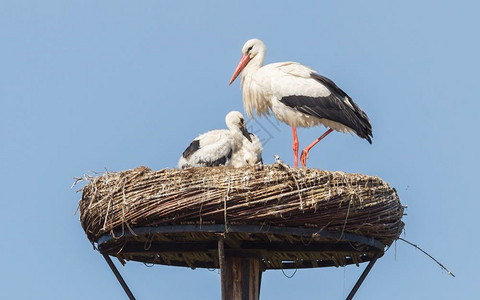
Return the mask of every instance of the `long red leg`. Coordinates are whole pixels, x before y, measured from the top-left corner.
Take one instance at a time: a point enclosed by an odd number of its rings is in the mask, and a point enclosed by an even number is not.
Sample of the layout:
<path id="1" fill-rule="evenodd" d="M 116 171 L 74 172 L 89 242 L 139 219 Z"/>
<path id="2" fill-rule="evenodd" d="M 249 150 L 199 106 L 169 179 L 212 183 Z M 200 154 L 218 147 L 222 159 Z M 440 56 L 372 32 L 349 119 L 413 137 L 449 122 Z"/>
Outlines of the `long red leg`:
<path id="1" fill-rule="evenodd" d="M 307 166 L 306 165 L 306 158 L 308 158 L 309 154 L 308 154 L 310 149 L 314 146 L 320 141 L 333 131 L 333 129 L 329 128 L 324 134 L 318 138 L 312 143 L 302 151 L 300 160 L 303 167 Z"/>
<path id="2" fill-rule="evenodd" d="M 294 162 L 295 168 L 298 168 L 298 152 L 299 144 L 297 134 L 296 127 L 292 127 L 293 139 L 293 144 L 294 158 Z"/>

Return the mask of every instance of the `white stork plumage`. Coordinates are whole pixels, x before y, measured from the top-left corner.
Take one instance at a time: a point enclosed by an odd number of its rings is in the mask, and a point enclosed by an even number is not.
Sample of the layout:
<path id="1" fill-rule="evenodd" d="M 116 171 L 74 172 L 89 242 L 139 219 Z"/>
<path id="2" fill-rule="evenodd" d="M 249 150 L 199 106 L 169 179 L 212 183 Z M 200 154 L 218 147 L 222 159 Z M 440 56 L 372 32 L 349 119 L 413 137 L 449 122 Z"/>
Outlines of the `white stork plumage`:
<path id="1" fill-rule="evenodd" d="M 276 118 L 292 127 L 295 168 L 298 166 L 298 141 L 296 127 L 311 127 L 322 124 L 329 129 L 321 136 L 302 151 L 300 160 L 304 168 L 309 151 L 314 145 L 334 130 L 346 133 L 353 133 L 371 143 L 372 129 L 369 118 L 350 97 L 331 80 L 316 73 L 313 69 L 295 62 L 285 62 L 263 65 L 266 53 L 266 47 L 260 39 L 251 39 L 245 43 L 242 49 L 242 57 L 231 79 L 229 85 L 233 82 L 241 72 L 241 80 L 243 101 L 246 112 L 252 118 L 254 109 L 258 116 L 270 114 L 270 110 Z"/>
<path id="2" fill-rule="evenodd" d="M 228 130 L 213 130 L 200 135 L 195 139 L 190 144 L 183 153 L 179 160 L 178 165 L 179 168 L 194 167 L 210 167 L 222 165 L 229 166 L 240 167 L 247 164 L 247 158 L 243 159 L 244 155 L 250 154 L 248 143 L 253 144 L 254 140 L 246 127 L 245 119 L 241 113 L 237 111 L 232 111 L 226 115 L 225 120 Z"/>
<path id="3" fill-rule="evenodd" d="M 236 168 L 241 167 L 246 165 L 250 165 L 252 166 L 258 163 L 263 163 L 262 156 L 262 152 L 263 150 L 262 145 L 258 137 L 254 134 L 250 132 L 251 141 L 245 138 L 241 147 L 240 150 L 232 155 L 231 165 Z"/>

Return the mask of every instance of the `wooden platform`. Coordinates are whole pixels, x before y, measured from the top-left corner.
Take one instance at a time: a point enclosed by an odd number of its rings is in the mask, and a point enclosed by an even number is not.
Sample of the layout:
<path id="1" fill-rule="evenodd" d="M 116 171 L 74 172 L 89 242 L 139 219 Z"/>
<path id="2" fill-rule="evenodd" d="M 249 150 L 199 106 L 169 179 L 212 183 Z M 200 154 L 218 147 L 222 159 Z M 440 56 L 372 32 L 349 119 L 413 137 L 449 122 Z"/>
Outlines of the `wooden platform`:
<path id="1" fill-rule="evenodd" d="M 115 256 L 123 265 L 128 261 L 195 268 L 221 268 L 223 299 L 258 299 L 262 272 L 271 269 L 290 269 L 341 266 L 370 262 L 361 278 L 347 299 L 351 299 L 373 264 L 402 232 L 404 225 L 402 221 L 403 209 L 396 191 L 378 177 L 312 169 L 295 169 L 278 162 L 278 164 L 236 169 L 220 167 L 209 168 L 171 169 L 153 171 L 145 167 L 114 173 L 108 172 L 100 176 L 84 176 L 87 184 L 82 191 L 82 198 L 79 202 L 81 224 L 89 240 L 104 256 L 130 298 L 135 299 L 108 256 Z"/>
<path id="2" fill-rule="evenodd" d="M 117 232 L 113 235 L 104 235 L 98 241 L 98 248 L 101 253 L 115 256 L 122 261 L 129 260 L 137 261 L 146 263 L 188 267 L 193 268 L 219 268 L 218 240 L 221 236 L 225 242 L 225 254 L 234 257 L 259 258 L 262 270 L 273 269 L 280 269 L 342 266 L 370 261 L 374 256 L 383 255 L 385 245 L 374 239 L 347 233 L 332 232 L 309 228 L 297 228 L 249 225 L 231 225 L 226 228 L 222 225 L 175 225 L 173 226 L 163 226 L 134 228 L 132 232 Z"/>

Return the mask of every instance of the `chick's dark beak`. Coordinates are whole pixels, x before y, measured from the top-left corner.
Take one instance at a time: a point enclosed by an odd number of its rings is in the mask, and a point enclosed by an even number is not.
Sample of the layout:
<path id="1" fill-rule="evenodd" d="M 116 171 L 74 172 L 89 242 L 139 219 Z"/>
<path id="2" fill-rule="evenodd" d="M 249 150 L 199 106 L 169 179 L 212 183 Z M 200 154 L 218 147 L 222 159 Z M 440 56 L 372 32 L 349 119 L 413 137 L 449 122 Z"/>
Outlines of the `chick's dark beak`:
<path id="1" fill-rule="evenodd" d="M 242 126 L 241 125 L 240 129 L 243 135 L 246 139 L 247 138 L 251 143 L 252 141 L 250 134 L 247 129 L 246 127 Z"/>

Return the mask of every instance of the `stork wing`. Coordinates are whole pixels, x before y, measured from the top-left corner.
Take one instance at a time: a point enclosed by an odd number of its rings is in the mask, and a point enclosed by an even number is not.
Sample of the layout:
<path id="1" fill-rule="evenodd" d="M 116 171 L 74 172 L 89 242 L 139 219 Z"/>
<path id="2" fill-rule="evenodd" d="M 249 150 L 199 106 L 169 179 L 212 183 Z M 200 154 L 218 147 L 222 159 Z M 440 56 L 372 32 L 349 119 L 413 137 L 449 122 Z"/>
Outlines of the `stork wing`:
<path id="1" fill-rule="evenodd" d="M 226 130 L 214 130 L 201 135 L 194 140 L 184 152 L 182 156 L 187 162 L 189 166 L 196 167 L 203 167 L 201 166 L 209 167 L 221 165 L 225 165 L 231 157 L 233 152 L 233 139 Z"/>
<path id="2" fill-rule="evenodd" d="M 333 121 L 344 125 L 352 129 L 360 137 L 365 139 L 371 143 L 372 129 L 369 118 L 348 95 L 331 80 L 318 74 L 310 68 L 297 63 L 289 62 L 268 65 L 269 69 L 271 89 L 274 96 L 285 105 L 305 114 Z"/>

